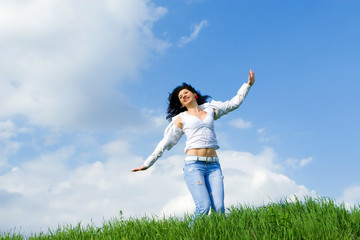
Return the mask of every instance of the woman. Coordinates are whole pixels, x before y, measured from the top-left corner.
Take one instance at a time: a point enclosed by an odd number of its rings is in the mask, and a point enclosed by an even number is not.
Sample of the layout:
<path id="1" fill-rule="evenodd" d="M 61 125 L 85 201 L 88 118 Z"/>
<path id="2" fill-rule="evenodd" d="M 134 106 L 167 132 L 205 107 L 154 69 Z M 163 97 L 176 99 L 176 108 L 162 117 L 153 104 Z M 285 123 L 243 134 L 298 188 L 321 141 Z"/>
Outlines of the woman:
<path id="1" fill-rule="evenodd" d="M 146 160 L 142 166 L 131 171 L 134 172 L 145 170 L 152 166 L 165 150 L 170 150 L 179 140 L 184 133 L 187 138 L 185 150 L 186 155 L 185 159 L 184 176 L 185 180 L 196 206 L 194 217 L 201 215 L 208 214 L 211 209 L 221 214 L 225 212 L 224 201 L 224 196 L 223 177 L 216 151 L 219 148 L 214 130 L 214 120 L 218 119 L 229 112 L 238 108 L 245 98 L 248 92 L 255 81 L 255 73 L 250 69 L 248 80 L 238 91 L 236 96 L 227 102 L 211 101 L 210 103 L 206 102 L 208 96 L 203 96 L 188 84 L 184 83 L 173 90 L 169 97 L 169 103 L 167 119 L 172 120 L 164 132 L 164 137 L 157 146 L 154 151 Z"/>

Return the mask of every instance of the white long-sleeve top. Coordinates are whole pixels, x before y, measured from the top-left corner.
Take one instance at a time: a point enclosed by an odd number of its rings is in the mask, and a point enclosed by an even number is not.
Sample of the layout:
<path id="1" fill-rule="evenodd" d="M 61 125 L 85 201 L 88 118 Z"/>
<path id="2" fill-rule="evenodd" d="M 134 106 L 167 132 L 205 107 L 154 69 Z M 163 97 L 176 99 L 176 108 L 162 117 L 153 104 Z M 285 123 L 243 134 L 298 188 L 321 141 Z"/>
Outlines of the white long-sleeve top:
<path id="1" fill-rule="evenodd" d="M 175 120 L 181 115 L 179 114 L 172 118 L 172 120 L 165 130 L 163 139 L 159 142 L 157 146 L 153 152 L 145 161 L 143 165 L 147 167 L 151 166 L 156 162 L 158 158 L 160 158 L 165 150 L 169 150 L 175 145 L 176 145 L 184 133 L 184 131 L 175 125 Z M 249 91 L 251 86 L 245 82 L 238 91 L 236 95 L 230 100 L 224 102 L 218 101 L 214 101 L 214 100 L 209 103 L 205 103 L 199 106 L 201 109 L 210 108 L 215 109 L 215 120 L 219 119 L 222 116 L 236 109 L 241 105 Z"/>
<path id="2" fill-rule="evenodd" d="M 186 110 L 178 115 L 181 117 L 182 123 L 182 129 L 187 138 L 185 149 L 184 148 L 185 154 L 188 149 L 204 148 L 212 148 L 217 149 L 219 148 L 218 143 L 215 132 L 214 125 L 214 111 L 212 107 L 205 108 L 205 103 L 199 106 L 201 110 L 206 111 L 206 117 L 202 120 L 198 117 L 188 114 Z"/>

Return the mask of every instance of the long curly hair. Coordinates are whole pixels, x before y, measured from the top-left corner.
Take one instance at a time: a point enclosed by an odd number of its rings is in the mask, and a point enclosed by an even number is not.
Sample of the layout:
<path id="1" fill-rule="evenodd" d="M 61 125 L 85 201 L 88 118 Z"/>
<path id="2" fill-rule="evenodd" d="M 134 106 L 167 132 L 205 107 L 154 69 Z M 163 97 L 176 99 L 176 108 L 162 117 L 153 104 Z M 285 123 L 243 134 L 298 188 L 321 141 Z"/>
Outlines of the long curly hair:
<path id="1" fill-rule="evenodd" d="M 186 83 L 182 83 L 182 85 L 178 86 L 170 93 L 169 92 L 168 103 L 167 114 L 166 119 L 170 121 L 171 121 L 172 117 L 176 116 L 178 114 L 187 110 L 187 108 L 182 106 L 179 99 L 178 95 L 181 90 L 186 89 L 196 94 L 198 97 L 196 100 L 198 104 L 199 105 L 204 104 L 211 97 L 207 95 L 201 95 L 199 91 L 195 90 L 192 86 Z"/>

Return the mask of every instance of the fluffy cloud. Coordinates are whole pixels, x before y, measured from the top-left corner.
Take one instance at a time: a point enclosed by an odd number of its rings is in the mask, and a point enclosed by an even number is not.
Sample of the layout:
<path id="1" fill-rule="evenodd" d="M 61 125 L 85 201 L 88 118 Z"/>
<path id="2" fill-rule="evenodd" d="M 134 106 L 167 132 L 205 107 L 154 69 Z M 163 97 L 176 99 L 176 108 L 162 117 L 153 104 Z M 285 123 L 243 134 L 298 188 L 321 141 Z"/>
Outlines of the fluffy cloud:
<path id="1" fill-rule="evenodd" d="M 16 129 L 15 124 L 10 120 L 6 120 L 8 121 L 4 121 L 0 122 L 0 139 L 7 139 L 12 137 L 16 135 Z"/>
<path id="2" fill-rule="evenodd" d="M 174 155 L 159 160 L 152 168 L 144 172 L 130 173 L 131 169 L 142 163 L 144 159 L 131 153 L 131 147 L 128 143 L 121 140 L 116 140 L 97 147 L 101 154 L 105 156 L 104 160 L 81 164 L 76 167 L 71 167 L 77 149 L 73 147 L 64 147 L 19 165 L 0 177 L 0 213 L 2 217 L 0 221 L 1 230 L 6 230 L 16 226 L 24 231 L 46 231 L 48 227 L 55 228 L 60 224 L 75 224 L 80 221 L 84 224 L 93 221 L 96 225 L 101 224 L 102 220 L 117 216 L 121 210 L 126 217 L 132 217 L 155 214 L 159 216 L 176 214 L 182 216 L 185 212 L 192 213 L 194 205 L 183 178 L 183 155 Z M 315 193 L 300 185 L 279 172 L 281 167 L 274 162 L 275 152 L 271 149 L 266 149 L 258 155 L 243 152 L 227 151 L 219 152 L 224 175 L 226 204 L 260 204 L 280 199 L 284 197 L 311 195 Z"/>
<path id="3" fill-rule="evenodd" d="M 126 143 L 116 142 L 103 146 L 96 141 L 95 130 L 112 129 L 119 126 L 123 129 L 140 131 L 150 125 L 154 127 L 165 124 L 148 112 L 134 106 L 124 93 L 122 86 L 126 82 L 133 81 L 141 69 L 147 66 L 152 58 L 166 50 L 170 44 L 152 35 L 152 25 L 166 14 L 167 10 L 154 4 L 148 0 L 123 0 L 85 1 L 57 0 L 51 1 L 35 0 L 25 1 L 0 1 L 0 100 L 2 104 L 0 111 L 0 220 L 1 231 L 19 225 L 25 230 L 54 227 L 61 223 L 73 223 L 94 218 L 101 222 L 103 216 L 114 216 L 123 208 L 135 214 L 137 207 L 128 202 L 128 195 L 133 191 L 125 185 L 136 187 L 128 181 L 138 182 L 131 177 L 130 170 L 135 164 L 125 165 L 125 160 L 139 162 L 138 157 L 127 154 Z M 103 142 L 111 138 L 102 131 L 97 131 Z M 140 200 L 142 195 L 130 194 Z M 116 160 L 111 160 L 114 154 L 118 154 Z M 92 133 L 83 133 L 90 129 Z"/>
<path id="4" fill-rule="evenodd" d="M 0 167 L 4 167 L 4 166 L 8 165 L 8 157 L 17 153 L 21 145 L 21 143 L 13 139 L 17 137 L 17 135 L 21 133 L 25 133 L 31 131 L 30 129 L 24 128 L 18 128 L 13 121 L 9 120 L 5 120 L 7 121 L 0 121 Z"/>
<path id="5" fill-rule="evenodd" d="M 257 155 L 244 152 L 228 151 L 218 151 L 224 176 L 225 194 L 225 202 L 226 206 L 241 204 L 247 204 L 258 205 L 287 198 L 292 199 L 295 195 L 300 198 L 304 196 L 316 196 L 315 191 L 308 190 L 305 186 L 296 184 L 296 182 L 279 172 L 282 167 L 274 162 L 274 158 L 276 155 L 272 148 L 266 148 L 264 151 Z M 169 201 L 166 206 L 162 209 L 162 213 L 166 215 L 177 214 L 181 214 L 185 212 L 193 212 L 194 206 L 191 196 L 187 193 Z"/>
<path id="6" fill-rule="evenodd" d="M 16 115 L 26 116 L 32 123 L 44 126 L 66 126 L 70 127 L 91 126 L 111 126 L 120 122 L 125 125 L 140 124 L 140 120 L 134 123 L 134 119 L 140 119 L 141 111 L 131 104 L 119 89 L 123 82 L 134 78 L 143 65 L 147 64 L 152 55 L 161 53 L 167 48 L 168 43 L 155 37 L 151 30 L 153 23 L 166 14 L 166 8 L 159 7 L 146 0 L 130 0 L 116 1 L 112 0 L 98 1 L 78 1 L 62 0 L 46 1 L 39 0 L 23 1 L 0 1 L 0 52 L 0 99 L 2 106 L 0 113 L 0 118 L 6 118 Z M 130 118 L 122 118 L 126 113 Z"/>
<path id="7" fill-rule="evenodd" d="M 354 185 L 356 186 L 352 186 L 345 189 L 342 196 L 340 197 L 339 202 L 344 203 L 347 208 L 350 209 L 355 206 L 359 207 L 360 197 L 360 185 Z"/>

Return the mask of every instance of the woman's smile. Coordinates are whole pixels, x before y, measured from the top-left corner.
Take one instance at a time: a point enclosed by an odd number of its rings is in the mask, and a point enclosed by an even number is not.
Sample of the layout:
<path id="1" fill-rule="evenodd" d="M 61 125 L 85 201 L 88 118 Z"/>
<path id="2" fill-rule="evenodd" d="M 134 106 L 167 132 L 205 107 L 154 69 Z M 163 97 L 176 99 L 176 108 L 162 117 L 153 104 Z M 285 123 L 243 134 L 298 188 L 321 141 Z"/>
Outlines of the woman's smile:
<path id="1" fill-rule="evenodd" d="M 183 105 L 187 104 L 192 101 L 192 100 L 194 93 L 193 93 L 187 89 L 184 89 L 180 91 L 178 96 L 180 101 Z"/>

